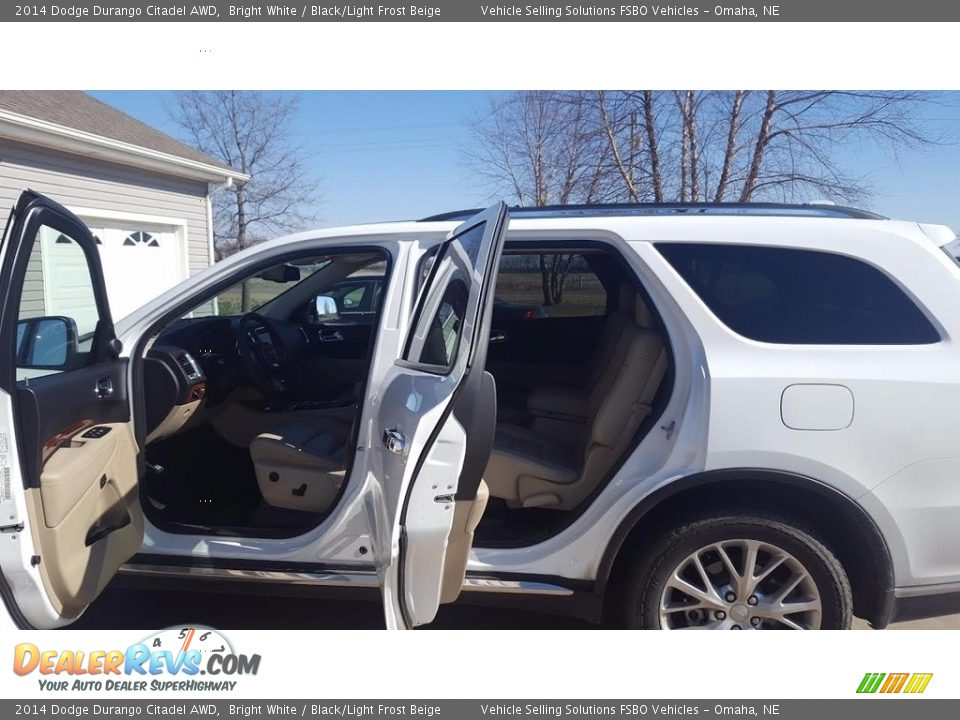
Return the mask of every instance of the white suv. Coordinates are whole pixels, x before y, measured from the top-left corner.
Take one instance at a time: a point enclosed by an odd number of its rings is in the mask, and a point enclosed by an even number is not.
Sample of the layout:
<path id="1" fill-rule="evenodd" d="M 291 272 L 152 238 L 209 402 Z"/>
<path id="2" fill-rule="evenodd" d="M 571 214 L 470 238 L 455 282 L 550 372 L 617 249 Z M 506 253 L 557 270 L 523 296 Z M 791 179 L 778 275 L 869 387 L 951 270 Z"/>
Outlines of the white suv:
<path id="1" fill-rule="evenodd" d="M 275 588 L 381 588 L 387 627 L 421 626 L 457 596 L 528 604 L 598 620 L 604 615 L 638 628 L 768 629 L 847 628 L 854 613 L 880 628 L 893 620 L 960 609 L 960 354 L 960 270 L 952 253 L 953 231 L 833 206 L 677 205 L 516 209 L 509 220 L 506 206 L 404 222 L 301 233 L 251 248 L 212 266 L 114 325 L 94 238 L 78 219 L 54 202 L 27 190 L 18 202 L 3 239 L 0 280 L 0 565 L 7 623 L 47 629 L 76 619 L 116 573 L 143 582 L 233 583 L 240 598 L 246 583 L 273 583 Z"/>

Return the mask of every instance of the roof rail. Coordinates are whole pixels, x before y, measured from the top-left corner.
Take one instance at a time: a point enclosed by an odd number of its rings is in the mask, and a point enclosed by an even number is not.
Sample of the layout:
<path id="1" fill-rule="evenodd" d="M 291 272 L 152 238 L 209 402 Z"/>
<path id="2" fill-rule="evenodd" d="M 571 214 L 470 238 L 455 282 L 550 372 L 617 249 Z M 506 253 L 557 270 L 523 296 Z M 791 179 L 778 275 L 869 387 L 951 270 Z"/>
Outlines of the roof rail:
<path id="1" fill-rule="evenodd" d="M 668 215 L 727 216 L 731 215 L 840 218 L 861 219 L 887 219 L 883 216 L 860 209 L 837 205 L 815 204 L 792 204 L 764 202 L 738 203 L 630 203 L 530 206 L 514 206 L 509 209 L 513 217 L 537 218 L 592 216 L 645 216 Z M 480 212 L 481 208 L 453 211 L 423 218 L 418 222 L 432 222 L 465 220 Z"/>

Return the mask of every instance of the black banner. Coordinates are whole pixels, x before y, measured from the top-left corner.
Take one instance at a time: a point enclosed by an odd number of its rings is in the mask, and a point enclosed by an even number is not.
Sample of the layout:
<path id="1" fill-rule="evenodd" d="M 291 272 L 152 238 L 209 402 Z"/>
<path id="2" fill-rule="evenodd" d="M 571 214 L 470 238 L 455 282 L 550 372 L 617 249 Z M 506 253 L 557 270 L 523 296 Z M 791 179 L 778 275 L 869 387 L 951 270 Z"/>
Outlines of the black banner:
<path id="1" fill-rule="evenodd" d="M 532 3 L 485 0 L 431 0 L 408 2 L 393 0 L 372 3 L 317 0 L 310 2 L 224 2 L 220 0 L 194 4 L 161 0 L 76 0 L 63 2 L 5 3 L 0 8 L 0 21 L 11 22 L 197 21 L 212 22 L 584 22 L 856 22 L 873 21 L 896 22 L 939 22 L 960 20 L 960 4 L 933 0 L 918 0 L 908 3 L 885 0 L 847 0 L 841 3 L 829 0 L 774 0 L 770 3 L 692 2 L 635 3 L 629 0 L 569 2 L 546 0 Z"/>

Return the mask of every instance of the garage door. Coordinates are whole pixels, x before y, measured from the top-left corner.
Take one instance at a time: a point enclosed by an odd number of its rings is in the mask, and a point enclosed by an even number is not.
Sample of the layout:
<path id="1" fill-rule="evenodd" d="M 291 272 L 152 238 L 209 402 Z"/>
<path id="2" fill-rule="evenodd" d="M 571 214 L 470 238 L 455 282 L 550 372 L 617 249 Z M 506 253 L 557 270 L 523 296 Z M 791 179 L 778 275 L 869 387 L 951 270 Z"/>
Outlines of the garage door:
<path id="1" fill-rule="evenodd" d="M 174 227 L 150 225 L 104 226 L 104 224 L 88 223 L 98 243 L 109 300 L 114 319 L 121 318 L 186 278 L 186 263 L 178 233 Z M 89 290 L 89 278 L 86 261 L 71 240 L 46 229 L 41 235 L 41 246 L 45 315 L 69 315 L 76 318 L 79 325 L 91 325 L 80 328 L 81 334 L 92 330 L 96 320 L 93 309 L 89 318 L 77 316 L 77 293 Z"/>
<path id="2" fill-rule="evenodd" d="M 181 241 L 176 229 L 169 226 L 142 225 L 108 226 L 91 222 L 90 227 L 97 240 L 112 312 L 115 319 L 121 318 L 167 290 L 187 277 L 185 259 Z"/>
<path id="3" fill-rule="evenodd" d="M 72 239 L 48 227 L 42 227 L 40 231 L 41 267 L 43 294 L 43 305 L 36 314 L 40 315 L 73 317 L 77 324 L 77 330 L 81 337 L 87 336 L 94 331 L 98 318 L 96 305 L 90 298 L 92 285 L 88 265 L 82 250 Z"/>

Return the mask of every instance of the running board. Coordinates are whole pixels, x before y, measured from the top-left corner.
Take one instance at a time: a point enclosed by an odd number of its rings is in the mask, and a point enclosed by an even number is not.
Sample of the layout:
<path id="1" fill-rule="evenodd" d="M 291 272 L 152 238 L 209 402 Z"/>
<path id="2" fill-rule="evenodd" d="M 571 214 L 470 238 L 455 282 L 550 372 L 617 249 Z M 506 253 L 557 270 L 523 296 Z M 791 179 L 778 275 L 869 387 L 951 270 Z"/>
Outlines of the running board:
<path id="1" fill-rule="evenodd" d="M 570 596 L 575 593 L 572 589 L 558 585 L 530 580 L 518 580 L 479 576 L 472 576 L 468 574 L 464 581 L 462 588 L 462 592 L 474 592 L 508 594 L 522 594 L 560 596 Z"/>
<path id="2" fill-rule="evenodd" d="M 251 582 L 276 582 L 312 586 L 347 588 L 379 588 L 376 572 L 372 570 L 314 571 L 272 570 L 243 569 L 223 567 L 149 564 L 141 563 L 129 563 L 122 566 L 118 572 L 126 575 L 227 580 Z M 575 593 L 572 589 L 559 585 L 527 579 L 520 580 L 468 574 L 461 589 L 466 592 L 560 596 L 570 596 Z"/>
<path id="3" fill-rule="evenodd" d="M 314 571 L 306 572 L 271 570 L 260 570 L 202 566 L 187 566 L 131 563 L 122 566 L 118 572 L 128 575 L 142 575 L 184 578 L 194 578 L 257 582 L 277 582 L 301 585 L 352 588 L 375 588 L 379 587 L 375 571 L 358 570 L 354 571 Z"/>

